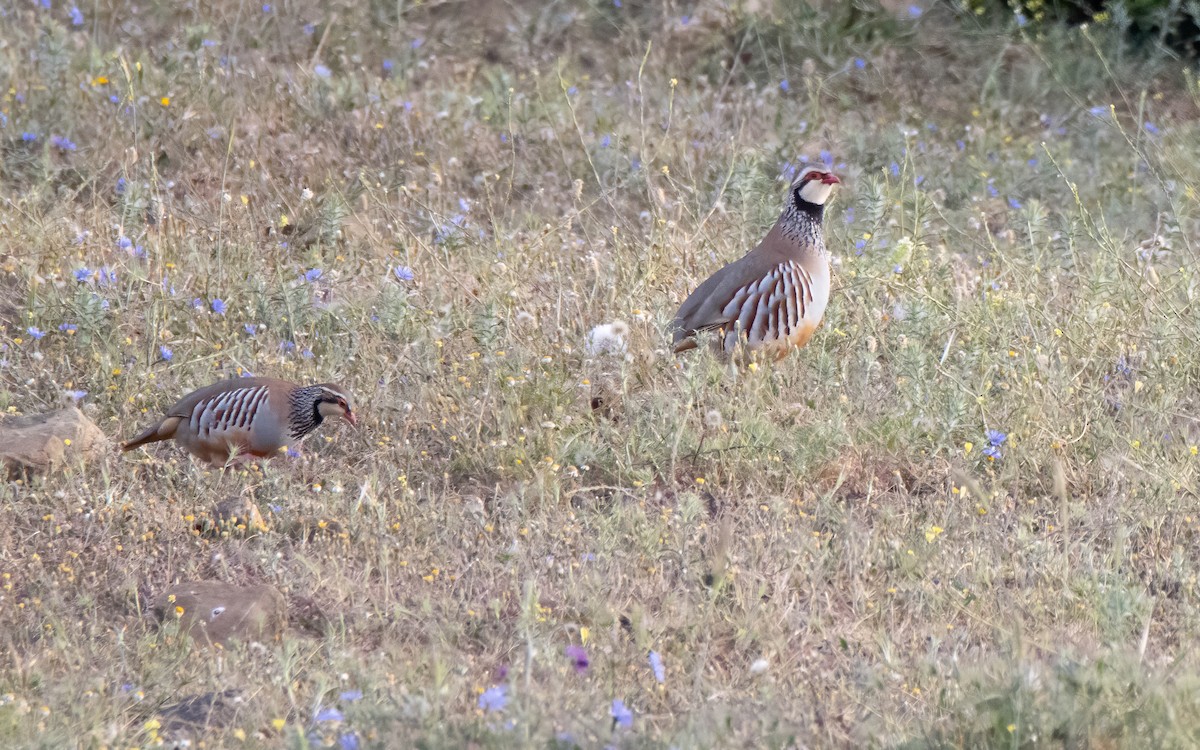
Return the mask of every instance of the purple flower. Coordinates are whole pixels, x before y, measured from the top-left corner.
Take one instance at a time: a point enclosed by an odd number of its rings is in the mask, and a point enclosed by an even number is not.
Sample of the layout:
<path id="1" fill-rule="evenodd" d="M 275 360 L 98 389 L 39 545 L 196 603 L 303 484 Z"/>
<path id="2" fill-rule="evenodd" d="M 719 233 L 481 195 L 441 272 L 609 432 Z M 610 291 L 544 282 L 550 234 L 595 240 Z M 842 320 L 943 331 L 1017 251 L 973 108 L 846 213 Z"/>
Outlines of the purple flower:
<path id="1" fill-rule="evenodd" d="M 217 314 L 223 315 L 226 313 L 227 307 L 225 302 L 219 298 L 212 300 L 210 304 L 212 311 Z"/>
<path id="2" fill-rule="evenodd" d="M 74 402 L 78 402 L 88 395 L 88 391 L 84 390 L 69 390 L 65 392 Z"/>
<path id="3" fill-rule="evenodd" d="M 160 345 L 159 352 L 161 359 L 165 361 L 171 361 L 173 357 L 173 350 L 169 347 L 165 345 Z"/>
<path id="4" fill-rule="evenodd" d="M 908 13 L 911 18 L 917 18 L 921 16 L 923 12 L 922 8 L 916 5 L 910 5 L 908 9 Z"/>
<path id="5" fill-rule="evenodd" d="M 618 726 L 628 728 L 632 726 L 633 718 L 633 713 L 621 699 L 613 699 L 611 706 L 610 713 L 613 718 L 614 726 Z"/>
<path id="6" fill-rule="evenodd" d="M 73 6 L 69 9 L 72 25 L 77 26 L 82 26 L 84 23 L 84 16 L 77 6 Z"/>
<path id="7" fill-rule="evenodd" d="M 819 157 L 824 164 L 828 167 L 833 165 L 833 157 L 830 151 L 826 150 L 821 150 L 819 153 Z"/>
<path id="8" fill-rule="evenodd" d="M 76 281 L 81 283 L 89 281 L 93 274 L 92 270 L 85 267 L 84 268 L 76 269 L 73 273 L 73 277 Z"/>
<path id="9" fill-rule="evenodd" d="M 305 359 L 310 359 L 314 358 L 314 354 L 310 348 L 306 348 L 301 351 L 301 356 Z"/>
<path id="10" fill-rule="evenodd" d="M 790 90 L 790 85 L 789 80 L 785 78 L 780 82 L 779 86 L 782 92 L 787 92 Z"/>
<path id="11" fill-rule="evenodd" d="M 314 74 L 322 78 L 327 78 L 331 77 L 331 70 L 326 66 L 322 64 L 317 64 L 313 70 Z"/>
<path id="12" fill-rule="evenodd" d="M 363 699 L 363 692 L 360 690 L 351 690 L 349 691 L 345 691 L 339 694 L 339 699 L 346 702 L 354 702 Z"/>
<path id="13" fill-rule="evenodd" d="M 866 62 L 863 58 L 859 58 L 855 57 L 853 63 L 855 67 L 860 70 L 866 68 Z"/>
<path id="14" fill-rule="evenodd" d="M 419 49 L 423 45 L 425 40 L 420 37 L 413 39 L 411 45 L 412 49 Z"/>
<path id="15" fill-rule="evenodd" d="M 994 461 L 1000 459 L 1002 456 L 1002 452 L 996 446 L 987 446 L 982 452 L 984 456 Z"/>
<path id="16" fill-rule="evenodd" d="M 357 733 L 353 732 L 344 732 L 339 735 L 338 742 L 341 750 L 359 750 L 360 742 Z"/>
<path id="17" fill-rule="evenodd" d="M 565 652 L 567 658 L 571 660 L 576 673 L 581 675 L 586 673 L 590 664 L 586 650 L 581 646 L 571 644 L 566 647 Z"/>
<path id="18" fill-rule="evenodd" d="M 304 275 L 305 280 L 309 282 L 314 282 L 320 278 L 323 274 L 323 270 L 318 268 L 313 268 L 306 272 Z"/>
<path id="19" fill-rule="evenodd" d="M 252 336 L 257 333 L 257 328 L 255 324 L 250 323 L 246 323 L 244 326 L 244 330 L 248 335 Z"/>
<path id="20" fill-rule="evenodd" d="M 600 144 L 600 148 L 608 148 L 611 144 L 611 138 L 608 134 L 602 137 Z"/>
<path id="21" fill-rule="evenodd" d="M 299 450 L 293 447 L 289 446 L 286 450 L 286 457 L 293 459 L 300 458 L 301 454 Z"/>
<path id="22" fill-rule="evenodd" d="M 119 177 L 116 183 L 115 192 L 119 195 L 125 194 L 127 187 L 127 180 L 123 177 Z"/>
<path id="23" fill-rule="evenodd" d="M 37 140 L 38 136 L 37 134 L 32 132 L 27 131 L 22 133 L 21 137 L 22 141 L 27 142 L 31 142 Z"/>
<path id="24" fill-rule="evenodd" d="M 1089 109 L 1089 113 L 1093 116 L 1098 118 L 1102 118 L 1109 114 L 1109 107 L 1099 106 L 1095 106 Z"/>
<path id="25" fill-rule="evenodd" d="M 315 723 L 332 722 L 343 722 L 345 718 L 341 711 L 334 707 L 327 707 L 319 710 L 314 718 Z"/>
<path id="26" fill-rule="evenodd" d="M 665 682 L 665 670 L 661 655 L 657 651 L 650 650 L 648 657 L 650 667 L 657 682 L 661 684 Z"/>
<path id="27" fill-rule="evenodd" d="M 117 239 L 117 246 L 121 249 L 129 249 L 133 244 L 131 240 L 126 237 L 122 236 Z"/>
<path id="28" fill-rule="evenodd" d="M 53 135 L 50 140 L 52 145 L 57 148 L 64 151 L 75 151 L 77 147 L 75 143 L 67 138 L 62 136 Z"/>
<path id="29" fill-rule="evenodd" d="M 404 266 L 397 266 L 394 270 L 394 274 L 399 281 L 412 281 L 414 278 L 414 272 L 410 267 Z"/>
<path id="30" fill-rule="evenodd" d="M 898 275 L 903 273 L 903 268 L 901 264 L 895 264 L 893 268 L 893 273 Z"/>
<path id="31" fill-rule="evenodd" d="M 1019 27 L 1024 27 L 1028 22 L 1028 18 L 1022 13 L 1016 13 L 1016 22 Z"/>
<path id="32" fill-rule="evenodd" d="M 1160 133 L 1160 129 L 1153 123 L 1149 121 L 1145 121 L 1144 126 L 1146 132 L 1152 135 L 1157 135 Z"/>
<path id="33" fill-rule="evenodd" d="M 992 429 L 988 429 L 985 433 L 985 436 L 991 446 L 999 447 L 1006 441 L 1007 435 L 1001 431 Z"/>
<path id="34" fill-rule="evenodd" d="M 271 13 L 273 7 L 269 4 L 264 4 L 262 7 L 262 12 L 266 14 L 267 13 Z"/>
<path id="35" fill-rule="evenodd" d="M 29 336 L 36 340 L 40 340 L 44 337 L 45 333 L 35 326 L 30 326 L 26 331 Z"/>
<path id="36" fill-rule="evenodd" d="M 569 87 L 568 92 L 567 92 L 569 96 L 575 96 L 578 92 L 578 90 L 576 86 L 573 86 Z"/>
<path id="37" fill-rule="evenodd" d="M 101 286 L 111 286 L 116 284 L 118 279 L 117 273 L 106 266 L 99 271 L 99 282 Z"/>
<path id="38" fill-rule="evenodd" d="M 1021 202 L 1017 198 L 1013 197 L 1009 197 L 1008 202 L 1009 207 L 1015 210 L 1020 209 L 1023 207 Z"/>
<path id="39" fill-rule="evenodd" d="M 75 332 L 78 328 L 76 324 L 70 323 L 63 323 L 59 326 L 58 330 L 62 332 Z"/>
<path id="40" fill-rule="evenodd" d="M 311 23 L 306 23 L 303 27 L 303 31 L 306 35 L 310 36 L 315 33 L 315 25 Z"/>
<path id="41" fill-rule="evenodd" d="M 485 711 L 494 711 L 498 712 L 504 710 L 508 701 L 507 686 L 503 685 L 496 685 L 486 690 L 479 696 L 478 703 L 478 707 Z"/>
<path id="42" fill-rule="evenodd" d="M 999 193 L 997 189 L 994 185 L 994 178 L 989 178 L 986 183 L 989 196 L 993 197 L 997 197 Z"/>
<path id="43" fill-rule="evenodd" d="M 622 8 L 622 0 L 613 0 L 613 4 L 615 8 Z"/>
<path id="44" fill-rule="evenodd" d="M 892 162 L 889 166 L 889 171 L 893 177 L 899 176 L 900 172 L 900 168 L 897 162 Z"/>
<path id="45" fill-rule="evenodd" d="M 389 59 L 384 59 L 382 62 L 382 68 L 384 72 L 389 73 L 393 70 L 394 66 L 393 60 Z"/>

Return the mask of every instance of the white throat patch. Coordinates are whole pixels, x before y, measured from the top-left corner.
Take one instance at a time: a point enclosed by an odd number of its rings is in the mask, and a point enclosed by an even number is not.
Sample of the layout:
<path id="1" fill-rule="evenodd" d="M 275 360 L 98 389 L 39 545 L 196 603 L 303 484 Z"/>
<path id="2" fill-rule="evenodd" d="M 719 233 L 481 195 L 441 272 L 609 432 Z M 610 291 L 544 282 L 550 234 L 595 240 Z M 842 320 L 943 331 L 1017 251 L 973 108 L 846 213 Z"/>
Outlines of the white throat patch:
<path id="1" fill-rule="evenodd" d="M 817 205 L 823 205 L 831 194 L 833 185 L 824 183 L 819 180 L 809 180 L 800 190 L 800 197 L 807 202 Z"/>

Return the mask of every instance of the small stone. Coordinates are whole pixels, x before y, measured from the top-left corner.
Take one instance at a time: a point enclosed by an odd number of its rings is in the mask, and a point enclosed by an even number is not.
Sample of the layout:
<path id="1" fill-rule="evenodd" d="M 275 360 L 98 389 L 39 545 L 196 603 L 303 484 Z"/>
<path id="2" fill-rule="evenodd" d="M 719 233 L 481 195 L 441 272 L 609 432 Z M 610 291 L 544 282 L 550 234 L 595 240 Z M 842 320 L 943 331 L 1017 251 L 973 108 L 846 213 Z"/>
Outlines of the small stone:
<path id="1" fill-rule="evenodd" d="M 239 496 L 233 496 L 217 504 L 213 511 L 213 519 L 216 531 L 220 533 L 250 533 L 264 531 L 268 528 L 257 505 L 252 500 Z"/>
<path id="2" fill-rule="evenodd" d="M 5 419 L 0 424 L 0 466 L 11 476 L 16 477 L 26 473 L 41 473 L 69 458 L 77 456 L 87 461 L 102 456 L 107 439 L 103 432 L 74 405 L 57 411 Z"/>
<path id="3" fill-rule="evenodd" d="M 287 623 L 286 603 L 282 594 L 272 586 L 263 584 L 243 587 L 215 581 L 204 581 L 179 584 L 166 590 L 155 599 L 151 608 L 154 615 L 162 622 L 180 621 L 181 629 L 188 632 L 197 642 L 224 644 L 232 640 L 259 641 L 274 639 L 281 635 Z"/>

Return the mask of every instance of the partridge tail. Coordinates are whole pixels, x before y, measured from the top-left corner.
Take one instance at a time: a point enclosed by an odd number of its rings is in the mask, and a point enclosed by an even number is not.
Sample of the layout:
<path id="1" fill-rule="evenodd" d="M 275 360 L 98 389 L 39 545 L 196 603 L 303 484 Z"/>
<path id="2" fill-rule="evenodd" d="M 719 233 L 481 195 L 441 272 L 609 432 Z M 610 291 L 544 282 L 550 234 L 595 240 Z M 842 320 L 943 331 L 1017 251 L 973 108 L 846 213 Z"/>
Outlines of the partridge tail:
<path id="1" fill-rule="evenodd" d="M 151 426 L 136 437 L 121 446 L 122 451 L 129 451 L 144 445 L 174 438 L 176 428 L 181 418 L 177 417 L 169 417 Z"/>

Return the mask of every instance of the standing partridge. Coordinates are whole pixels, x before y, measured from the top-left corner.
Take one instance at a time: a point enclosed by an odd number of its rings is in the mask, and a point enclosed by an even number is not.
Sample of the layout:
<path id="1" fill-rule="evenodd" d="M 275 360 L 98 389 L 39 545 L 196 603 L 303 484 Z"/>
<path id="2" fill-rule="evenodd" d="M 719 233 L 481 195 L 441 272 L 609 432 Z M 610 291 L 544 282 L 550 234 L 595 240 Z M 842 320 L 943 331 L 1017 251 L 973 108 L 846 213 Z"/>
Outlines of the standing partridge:
<path id="1" fill-rule="evenodd" d="M 682 304 L 672 324 L 674 352 L 678 353 L 697 347 L 696 334 L 715 330 L 720 336 L 716 343 L 728 355 L 742 345 L 751 355 L 773 355 L 777 360 L 787 355 L 791 348 L 804 347 L 821 321 L 830 296 L 830 258 L 823 239 L 822 220 L 825 203 L 840 180 L 832 173 L 811 166 L 802 171 L 790 187 L 789 200 L 779 219 L 760 244 L 740 259 L 721 268 L 698 287 Z"/>
<path id="2" fill-rule="evenodd" d="M 226 380 L 192 392 L 168 410 L 163 419 L 123 445 L 121 450 L 128 451 L 149 443 L 172 439 L 195 456 L 214 465 L 224 465 L 232 454 L 262 458 L 274 456 L 284 447 L 299 443 L 328 417 L 341 417 L 351 424 L 357 424 L 350 396 L 342 387 L 332 384 L 302 386 L 278 379 L 254 377 Z"/>

